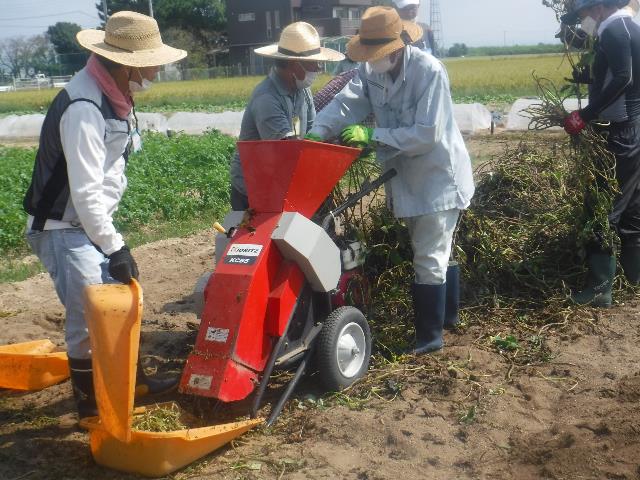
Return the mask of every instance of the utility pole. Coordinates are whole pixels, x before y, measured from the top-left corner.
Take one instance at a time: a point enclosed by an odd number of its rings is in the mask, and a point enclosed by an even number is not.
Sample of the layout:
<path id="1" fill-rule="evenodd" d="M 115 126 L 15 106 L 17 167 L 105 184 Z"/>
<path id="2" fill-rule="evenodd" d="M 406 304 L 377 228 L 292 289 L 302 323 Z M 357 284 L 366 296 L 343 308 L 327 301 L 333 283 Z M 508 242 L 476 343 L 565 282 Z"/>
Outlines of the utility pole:
<path id="1" fill-rule="evenodd" d="M 149 16 L 154 17 L 153 8 L 153 0 L 149 0 Z"/>
<path id="2" fill-rule="evenodd" d="M 430 27 L 434 34 L 435 46 L 432 46 L 434 55 L 441 56 L 436 54 L 439 52 L 444 52 L 444 38 L 442 24 L 440 4 L 439 0 L 431 0 L 430 5 L 430 12 L 429 19 Z"/>
<path id="3" fill-rule="evenodd" d="M 107 23 L 108 17 L 107 0 L 102 0 L 103 13 L 104 17 L 105 24 Z"/>

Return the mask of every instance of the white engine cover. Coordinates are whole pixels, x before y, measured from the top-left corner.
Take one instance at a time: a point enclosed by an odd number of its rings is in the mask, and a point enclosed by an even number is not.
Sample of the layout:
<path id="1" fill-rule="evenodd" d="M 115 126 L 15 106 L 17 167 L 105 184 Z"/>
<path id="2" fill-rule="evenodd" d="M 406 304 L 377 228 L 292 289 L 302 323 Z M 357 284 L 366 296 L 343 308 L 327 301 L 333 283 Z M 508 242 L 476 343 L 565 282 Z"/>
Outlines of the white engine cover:
<path id="1" fill-rule="evenodd" d="M 285 258 L 296 263 L 304 273 L 314 291 L 328 292 L 336 288 L 341 274 L 341 267 L 340 250 L 325 231 L 319 226 L 299 213 L 293 212 L 284 212 L 271 238 L 276 244 L 279 250 Z"/>

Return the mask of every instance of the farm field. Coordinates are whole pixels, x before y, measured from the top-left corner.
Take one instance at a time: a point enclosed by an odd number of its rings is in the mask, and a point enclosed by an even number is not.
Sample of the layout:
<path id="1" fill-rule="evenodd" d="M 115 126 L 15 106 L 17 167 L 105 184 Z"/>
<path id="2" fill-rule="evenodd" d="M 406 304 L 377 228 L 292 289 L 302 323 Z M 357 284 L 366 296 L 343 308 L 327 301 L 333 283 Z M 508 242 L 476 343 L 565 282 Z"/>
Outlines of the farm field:
<path id="1" fill-rule="evenodd" d="M 344 393 L 320 391 L 314 374 L 301 382 L 274 428 L 259 428 L 171 476 L 165 480 L 209 479 L 240 480 L 458 480 L 518 480 L 640 479 L 640 335 L 638 290 L 616 281 L 615 305 L 607 310 L 570 307 L 564 297 L 582 275 L 568 217 L 576 210 L 563 206 L 572 164 L 567 155 L 565 133 L 497 133 L 464 138 L 477 170 L 478 192 L 459 234 L 457 255 L 464 273 L 461 324 L 445 334 L 445 347 L 441 353 L 419 357 L 400 355 L 398 350 L 412 340 L 411 303 L 407 293 L 411 278 L 406 232 L 398 222 L 382 220 L 374 258 L 386 257 L 387 267 L 373 282 L 379 293 L 367 311 L 375 342 L 371 369 L 366 377 Z M 235 141 L 216 132 L 198 137 L 147 135 L 143 152 L 131 158 L 128 173 L 130 187 L 116 219 L 140 268 L 144 299 L 141 348 L 147 367 L 161 375 L 179 375 L 198 334 L 200 297 L 193 290 L 200 277 L 214 268 L 214 222 L 228 209 L 228 163 Z M 91 457 L 88 435 L 77 427 L 69 380 L 39 392 L 23 393 L 0 390 L 0 480 L 80 479 L 131 480 L 141 478 L 97 466 Z M 64 311 L 48 278 L 22 244 L 21 194 L 29 181 L 34 152 L 32 147 L 0 146 L 0 257 L 0 344 L 47 338 L 64 347 Z M 499 103 L 534 93 L 531 72 L 560 82 L 569 70 L 558 55 L 456 59 L 446 62 L 457 100 Z M 258 78 L 158 84 L 141 101 L 151 110 L 239 108 Z M 173 393 L 156 399 L 140 399 L 136 404 L 174 400 L 206 426 L 250 408 L 243 403 L 225 409 L 207 400 Z M 15 105 L 46 106 L 54 92 L 19 92 Z M 498 166 L 518 165 L 510 173 L 521 171 L 527 186 L 503 174 Z M 280 391 L 276 381 L 260 413 L 266 415 Z M 540 300 L 540 293 L 552 292 L 550 301 Z M 0 112 L 6 106 L 0 92 Z"/>
<path id="2" fill-rule="evenodd" d="M 179 480 L 216 478 L 232 480 L 423 479 L 635 479 L 640 471 L 640 413 L 636 407 L 640 397 L 638 298 L 626 295 L 611 310 L 566 309 L 550 323 L 536 324 L 506 306 L 499 320 L 480 317 L 474 304 L 465 303 L 460 329 L 445 334 L 446 346 L 442 353 L 418 358 L 390 356 L 377 348 L 373 367 L 365 381 L 343 394 L 328 395 L 318 389 L 314 376 L 300 385 L 275 428 L 257 430 L 166 479 Z M 0 391 L 0 479 L 136 479 L 95 465 L 91 457 L 86 433 L 75 428 L 71 390 L 68 381 L 39 392 L 23 394 Z M 142 351 L 161 374 L 178 374 L 195 340 L 199 309 L 192 289 L 200 275 L 214 268 L 213 230 L 206 229 L 185 236 L 148 243 L 132 250 L 140 268 L 145 297 Z M 62 345 L 64 313 L 46 273 L 22 281 L 0 284 L 0 326 L 2 343 L 48 338 Z M 467 138 L 472 155 L 487 159 L 540 134 L 502 134 Z M 172 400 L 214 422 L 213 404 L 187 396 L 169 395 L 157 400 Z M 511 333 L 518 336 L 515 348 L 495 341 Z M 390 328 L 406 330 L 406 324 L 400 323 Z M 548 135 L 542 142 L 553 142 L 556 136 Z M 401 314 L 391 324 L 403 321 Z"/>
<path id="3" fill-rule="evenodd" d="M 449 72 L 454 100 L 460 103 L 479 102 L 484 104 L 512 102 L 520 96 L 536 95 L 532 78 L 532 72 L 555 81 L 560 81 L 569 74 L 570 68 L 561 55 L 520 55 L 522 56 L 478 57 L 447 59 L 445 63 Z M 209 80 L 158 83 L 148 92 L 143 93 L 136 99 L 141 111 L 215 111 L 241 109 L 254 87 L 264 77 L 242 77 L 238 78 L 221 78 Z M 0 93 L 0 114 L 45 112 L 56 93 L 55 89 L 48 90 L 9 92 Z M 317 90 L 329 80 L 330 76 L 322 76 L 314 85 Z"/>
<path id="4" fill-rule="evenodd" d="M 115 217 L 116 225 L 128 238 L 128 242 L 135 245 L 159 238 L 183 234 L 210 226 L 214 219 L 220 218 L 228 208 L 229 159 L 235 147 L 234 139 L 214 132 L 200 136 L 177 135 L 170 139 L 158 134 L 145 134 L 145 147 L 139 154 L 133 155 L 127 171 L 130 185 Z M 0 146 L 0 161 L 5 168 L 0 176 L 0 213 L 0 282 L 27 276 L 37 270 L 39 265 L 21 260 L 28 249 L 23 234 L 26 216 L 21 201 L 30 182 L 36 148 L 4 147 Z"/>

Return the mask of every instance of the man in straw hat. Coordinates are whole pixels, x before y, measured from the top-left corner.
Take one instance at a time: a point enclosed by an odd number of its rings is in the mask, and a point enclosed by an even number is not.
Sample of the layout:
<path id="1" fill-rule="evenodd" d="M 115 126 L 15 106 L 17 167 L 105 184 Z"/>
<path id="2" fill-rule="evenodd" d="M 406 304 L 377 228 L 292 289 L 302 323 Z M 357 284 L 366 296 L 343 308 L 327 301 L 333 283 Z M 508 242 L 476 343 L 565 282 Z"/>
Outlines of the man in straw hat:
<path id="1" fill-rule="evenodd" d="M 289 138 L 303 138 L 310 128 L 315 116 L 312 94 L 310 89 L 320 70 L 319 62 L 328 61 L 336 62 L 344 59 L 344 55 L 334 50 L 321 47 L 319 34 L 313 26 L 304 22 L 295 22 L 284 28 L 278 43 L 256 49 L 256 54 L 275 60 L 275 65 L 266 79 L 256 86 L 243 115 L 239 141 L 258 140 L 277 140 Z M 238 152 L 236 152 L 231 162 L 231 203 L 233 210 L 244 210 L 248 208 L 248 200 Z"/>
<path id="2" fill-rule="evenodd" d="M 458 287 L 452 273 L 450 281 L 446 281 L 454 231 L 460 211 L 468 206 L 474 190 L 470 160 L 461 135 L 454 119 L 448 79 L 444 66 L 438 60 L 412 45 L 422 34 L 421 28 L 414 23 L 402 20 L 392 7 L 373 7 L 364 12 L 360 32 L 348 44 L 349 57 L 364 62 L 357 75 L 317 117 L 308 138 L 313 139 L 331 139 L 340 133 L 344 142 L 361 146 L 373 143 L 377 144 L 377 157 L 384 170 L 394 168 L 398 174 L 387 183 L 387 197 L 396 217 L 403 218 L 409 229 L 414 253 L 415 282 L 412 287 L 417 345 L 413 353 L 427 353 L 443 347 L 443 326 L 456 324 Z M 377 128 L 366 128 L 358 124 L 372 112 L 375 116 Z"/>
<path id="3" fill-rule="evenodd" d="M 113 14 L 108 20 L 104 31 L 89 29 L 77 33 L 77 41 L 92 53 L 86 65 L 55 97 L 44 120 L 31 183 L 24 199 L 24 207 L 28 215 L 26 239 L 50 274 L 59 297 L 66 310 L 65 334 L 73 387 L 80 418 L 97 414 L 93 389 L 91 354 L 87 328 L 83 310 L 83 292 L 86 285 L 118 282 L 127 283 L 138 276 L 138 267 L 122 237 L 115 228 L 112 217 L 117 208 L 126 187 L 125 168 L 130 152 L 141 147 L 131 95 L 148 87 L 161 66 L 185 58 L 186 52 L 163 44 L 156 20 L 138 13 L 124 11 Z M 139 387 L 155 394 L 174 386 L 176 381 L 149 380 L 140 367 L 138 375 Z"/>
<path id="4" fill-rule="evenodd" d="M 640 68 L 640 26 L 633 21 L 633 5 L 629 8 L 629 0 L 575 0 L 567 14 L 562 17 L 563 24 L 573 25 L 579 22 L 583 31 L 595 38 L 595 56 L 590 72 L 589 102 L 587 106 L 568 115 L 565 120 L 565 130 L 572 135 L 578 135 L 586 126 L 588 122 L 595 121 L 594 127 L 606 133 L 608 148 L 615 156 L 618 188 L 609 217 L 609 225 L 618 234 L 621 244 L 620 261 L 627 279 L 633 284 L 640 285 L 640 81 L 638 75 Z M 586 288 L 571 297 L 576 304 L 589 304 L 599 307 L 609 307 L 612 303 L 612 290 L 616 269 L 616 259 L 613 250 L 603 240 L 604 232 L 596 232 L 587 248 L 587 262 L 588 270 Z M 603 190 L 610 189 L 609 185 L 598 185 Z M 599 184 L 605 183 L 603 179 L 598 179 Z"/>

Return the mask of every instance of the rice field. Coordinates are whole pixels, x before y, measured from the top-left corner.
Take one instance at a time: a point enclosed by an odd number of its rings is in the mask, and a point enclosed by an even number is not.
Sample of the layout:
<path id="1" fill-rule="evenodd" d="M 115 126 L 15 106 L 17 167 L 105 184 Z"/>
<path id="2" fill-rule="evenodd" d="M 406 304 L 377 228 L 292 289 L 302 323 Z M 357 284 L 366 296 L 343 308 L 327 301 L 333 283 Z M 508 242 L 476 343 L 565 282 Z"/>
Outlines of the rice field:
<path id="1" fill-rule="evenodd" d="M 547 78 L 558 84 L 562 84 L 565 77 L 570 77 L 571 68 L 563 55 L 551 54 L 549 55 L 524 55 L 493 57 L 475 57 L 448 59 L 444 62 L 448 70 L 454 99 L 460 99 L 477 97 L 481 103 L 488 103 L 492 97 L 499 97 L 503 96 L 512 97 L 532 96 L 536 95 L 536 88 L 532 76 L 535 71 L 537 76 Z"/>
<path id="2" fill-rule="evenodd" d="M 520 96 L 535 95 L 535 87 L 532 77 L 532 72 L 558 82 L 569 75 L 570 68 L 561 55 L 520 55 L 522 56 L 478 57 L 447 59 L 445 63 L 449 72 L 454 100 L 458 102 L 478 101 L 484 104 L 499 101 L 511 102 Z M 242 109 L 253 88 L 264 77 L 240 77 L 238 78 L 219 78 L 208 80 L 158 83 L 149 91 L 136 98 L 140 111 L 218 111 L 230 109 Z M 56 93 L 56 89 L 35 91 L 0 92 L 0 114 L 45 112 Z M 329 80 L 330 76 L 321 76 L 313 87 L 319 88 Z"/>

